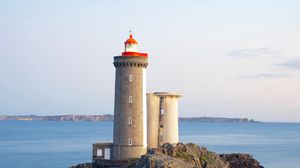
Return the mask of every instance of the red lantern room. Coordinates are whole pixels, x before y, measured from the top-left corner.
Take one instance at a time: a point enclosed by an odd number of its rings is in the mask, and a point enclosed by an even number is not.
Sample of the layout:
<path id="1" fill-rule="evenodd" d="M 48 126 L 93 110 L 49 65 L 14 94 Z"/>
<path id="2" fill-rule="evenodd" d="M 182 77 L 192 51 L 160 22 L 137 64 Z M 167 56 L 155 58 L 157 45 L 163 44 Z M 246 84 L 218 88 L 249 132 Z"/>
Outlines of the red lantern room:
<path id="1" fill-rule="evenodd" d="M 146 53 L 139 53 L 137 49 L 137 46 L 138 42 L 133 38 L 132 34 L 130 34 L 129 39 L 128 39 L 124 42 L 125 46 L 125 52 L 122 53 L 122 56 L 142 56 L 146 57 L 149 55 Z"/>

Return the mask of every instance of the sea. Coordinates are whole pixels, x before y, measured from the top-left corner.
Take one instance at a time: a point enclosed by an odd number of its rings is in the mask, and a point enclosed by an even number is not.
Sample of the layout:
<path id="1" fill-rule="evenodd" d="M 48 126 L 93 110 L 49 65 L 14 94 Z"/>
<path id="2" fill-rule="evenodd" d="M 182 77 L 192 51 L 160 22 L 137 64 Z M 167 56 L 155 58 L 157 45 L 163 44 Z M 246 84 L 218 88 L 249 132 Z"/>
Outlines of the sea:
<path id="1" fill-rule="evenodd" d="M 0 168 L 66 168 L 80 163 L 91 162 L 92 152 L 92 144 L 96 142 L 112 142 L 113 122 L 109 121 L 93 122 L 84 121 L 78 122 L 66 121 L 62 122 L 58 121 L 0 121 Z M 180 141 L 185 143 L 192 142 L 202 146 L 206 146 L 210 150 L 219 153 L 248 153 L 252 155 L 266 168 L 300 168 L 300 123 L 214 123 L 192 122 L 179 122 Z"/>

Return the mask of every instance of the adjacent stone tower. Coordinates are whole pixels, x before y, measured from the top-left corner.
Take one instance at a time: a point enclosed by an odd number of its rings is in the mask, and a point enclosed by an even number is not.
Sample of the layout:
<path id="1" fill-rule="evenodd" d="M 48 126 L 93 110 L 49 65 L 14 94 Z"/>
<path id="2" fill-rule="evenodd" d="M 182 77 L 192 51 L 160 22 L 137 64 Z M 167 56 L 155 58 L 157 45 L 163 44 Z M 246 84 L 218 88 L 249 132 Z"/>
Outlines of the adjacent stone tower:
<path id="1" fill-rule="evenodd" d="M 147 144 L 149 148 L 158 148 L 159 146 L 159 133 L 161 128 L 161 124 L 163 123 L 159 122 L 162 120 L 160 116 L 160 111 L 161 113 L 160 106 L 160 102 L 161 100 L 159 96 L 157 96 L 153 93 L 147 93 Z"/>
<path id="2" fill-rule="evenodd" d="M 137 50 L 137 41 L 130 35 L 129 39 L 125 41 L 125 52 L 123 52 L 121 56 L 114 56 L 114 65 L 116 69 L 115 78 L 115 91 L 114 114 L 113 146 L 112 159 L 117 160 L 124 160 L 133 158 L 137 158 L 146 153 L 147 147 L 147 122 L 146 118 L 147 113 L 146 100 L 146 68 L 148 64 L 148 57 L 147 53 L 139 53 Z"/>
<path id="3" fill-rule="evenodd" d="M 148 137 L 147 143 L 149 148 L 157 148 L 161 146 L 165 143 L 169 143 L 174 145 L 178 143 L 178 100 L 182 95 L 178 93 L 170 92 L 157 92 L 153 93 L 147 93 L 147 103 L 148 123 L 147 127 L 148 127 L 147 131 Z"/>

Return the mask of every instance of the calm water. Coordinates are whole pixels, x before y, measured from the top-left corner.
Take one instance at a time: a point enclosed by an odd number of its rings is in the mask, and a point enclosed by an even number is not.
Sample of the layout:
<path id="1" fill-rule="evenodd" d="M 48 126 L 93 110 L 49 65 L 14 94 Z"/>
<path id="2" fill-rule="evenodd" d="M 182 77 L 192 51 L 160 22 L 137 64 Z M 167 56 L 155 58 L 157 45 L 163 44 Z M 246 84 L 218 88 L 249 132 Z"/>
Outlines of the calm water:
<path id="1" fill-rule="evenodd" d="M 107 142 L 112 140 L 112 122 L 66 122 L 44 121 L 0 121 L 0 168 L 12 167 L 17 168 L 61 168 L 66 167 L 80 163 L 91 161 L 91 144 L 95 142 Z M 239 152 L 250 153 L 261 162 L 261 164 L 268 168 L 298 168 L 300 164 L 300 124 L 270 123 L 208 123 L 180 122 L 180 142 L 192 142 L 206 146 L 211 150 L 220 153 L 230 153 Z"/>

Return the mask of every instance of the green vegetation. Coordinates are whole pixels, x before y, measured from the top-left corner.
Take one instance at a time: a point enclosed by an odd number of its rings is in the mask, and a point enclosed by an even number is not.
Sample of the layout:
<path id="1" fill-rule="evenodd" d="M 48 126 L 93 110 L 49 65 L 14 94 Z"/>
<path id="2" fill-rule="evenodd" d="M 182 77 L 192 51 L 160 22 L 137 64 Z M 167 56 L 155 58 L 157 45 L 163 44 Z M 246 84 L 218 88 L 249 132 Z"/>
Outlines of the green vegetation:
<path id="1" fill-rule="evenodd" d="M 176 152 L 176 153 L 175 157 L 178 158 L 183 159 L 189 162 L 193 161 L 194 157 L 193 155 L 186 152 L 180 151 Z"/>

